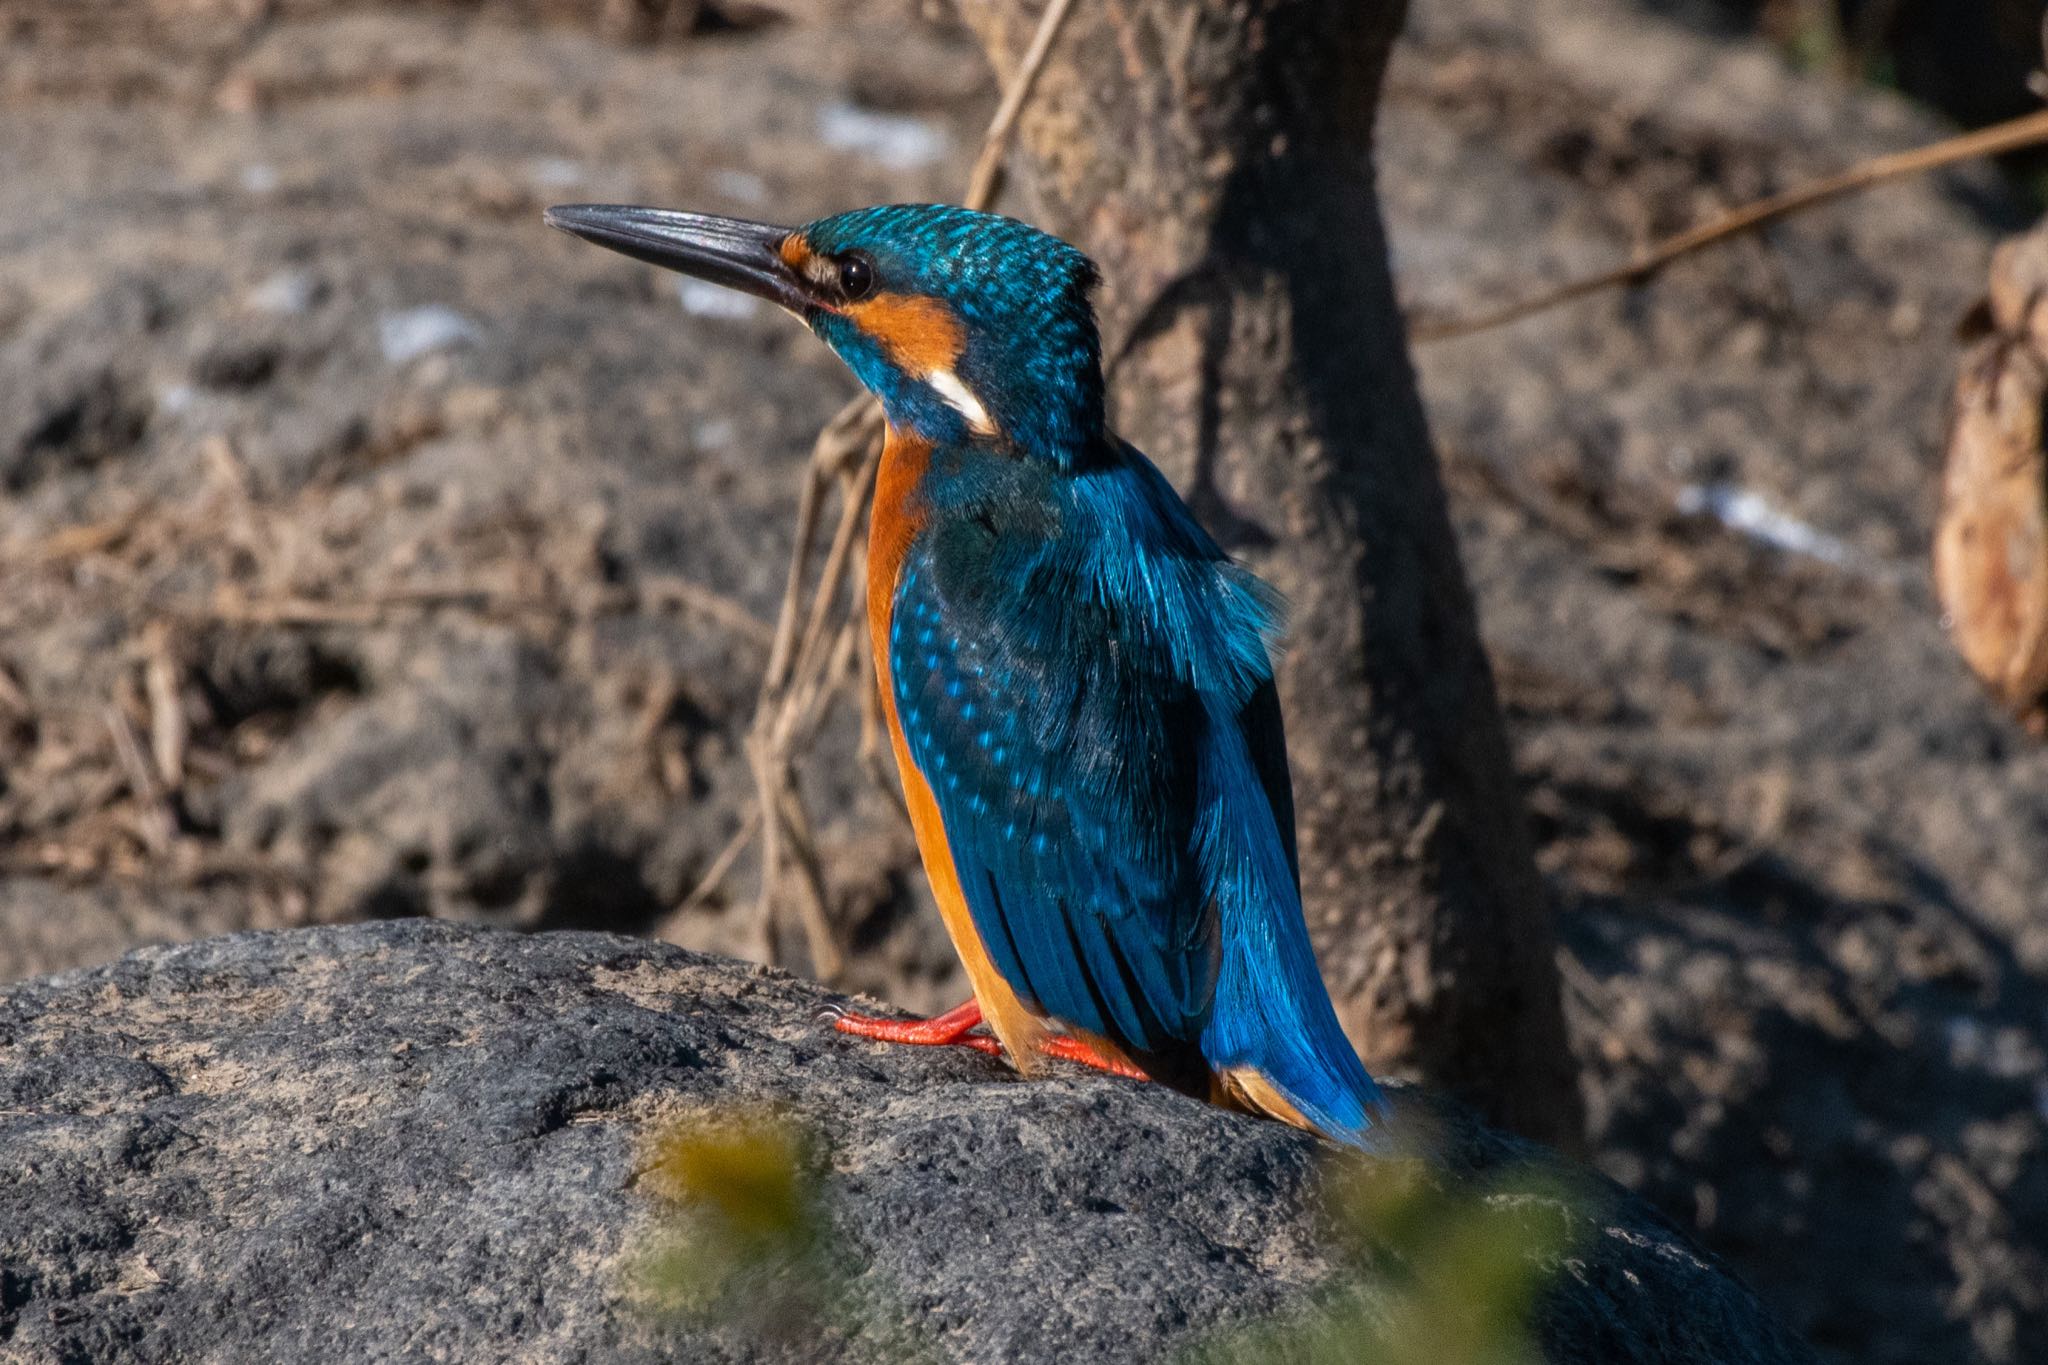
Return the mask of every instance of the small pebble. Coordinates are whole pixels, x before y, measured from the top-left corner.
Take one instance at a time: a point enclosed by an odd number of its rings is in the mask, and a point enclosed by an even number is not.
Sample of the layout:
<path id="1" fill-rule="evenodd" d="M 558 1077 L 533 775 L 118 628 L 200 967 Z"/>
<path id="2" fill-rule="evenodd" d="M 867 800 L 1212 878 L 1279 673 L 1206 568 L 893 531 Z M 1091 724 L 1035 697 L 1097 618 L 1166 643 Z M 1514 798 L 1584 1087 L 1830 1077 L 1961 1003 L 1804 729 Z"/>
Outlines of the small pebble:
<path id="1" fill-rule="evenodd" d="M 434 304 L 383 315 L 379 321 L 379 344 L 385 359 L 394 364 L 402 364 L 433 352 L 479 342 L 483 336 L 475 324 L 459 312 L 444 305 Z"/>
<path id="2" fill-rule="evenodd" d="M 299 315 L 309 310 L 320 293 L 320 282 L 311 272 L 300 270 L 281 270 L 271 275 L 252 289 L 248 296 L 248 304 L 257 311 L 286 316 Z"/>
<path id="3" fill-rule="evenodd" d="M 949 139 L 942 129 L 924 120 L 874 112 L 839 100 L 820 107 L 817 117 L 819 141 L 833 149 L 865 153 L 885 168 L 900 171 L 916 169 L 936 162 L 949 150 Z"/>
<path id="4" fill-rule="evenodd" d="M 678 276 L 676 282 L 677 295 L 684 310 L 695 316 L 732 320 L 743 320 L 753 317 L 758 310 L 758 302 L 750 296 L 722 286 L 686 277 Z"/>
<path id="5" fill-rule="evenodd" d="M 582 183 L 585 178 L 584 168 L 578 163 L 568 158 L 551 156 L 534 158 L 528 165 L 529 176 L 535 185 L 548 189 L 566 189 Z"/>
<path id="6" fill-rule="evenodd" d="M 753 172 L 738 169 L 725 168 L 712 171 L 709 178 L 712 185 L 720 194 L 738 201 L 753 204 L 763 203 L 768 199 L 769 188 L 765 178 Z"/>

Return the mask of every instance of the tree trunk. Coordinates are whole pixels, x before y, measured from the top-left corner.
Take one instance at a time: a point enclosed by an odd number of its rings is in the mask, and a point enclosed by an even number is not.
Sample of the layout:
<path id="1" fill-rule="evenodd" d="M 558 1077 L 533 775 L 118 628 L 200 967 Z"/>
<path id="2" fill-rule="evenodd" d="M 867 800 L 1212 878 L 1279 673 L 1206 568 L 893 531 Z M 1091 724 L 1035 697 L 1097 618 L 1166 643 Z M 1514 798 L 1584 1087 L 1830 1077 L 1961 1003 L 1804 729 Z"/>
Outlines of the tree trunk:
<path id="1" fill-rule="evenodd" d="M 1525 831 L 1503 729 L 1396 308 L 1373 180 L 1370 142 L 1385 56 L 1404 15 L 1404 0 L 1081 0 L 1068 20 L 1018 130 L 1037 219 L 1094 254 L 1107 280 L 1099 304 L 1111 359 L 1112 410 L 1119 431 L 1159 462 L 1222 541 L 1288 596 L 1292 629 L 1281 672 L 1296 787 L 1307 915 L 1340 1016 L 1370 1065 L 1415 1073 L 1462 1094 L 1498 1123 L 1549 1142 L 1575 1143 L 1582 1118 L 1560 1010 L 1550 910 Z M 1014 71 L 1044 0 L 958 0 L 1000 73 Z"/>

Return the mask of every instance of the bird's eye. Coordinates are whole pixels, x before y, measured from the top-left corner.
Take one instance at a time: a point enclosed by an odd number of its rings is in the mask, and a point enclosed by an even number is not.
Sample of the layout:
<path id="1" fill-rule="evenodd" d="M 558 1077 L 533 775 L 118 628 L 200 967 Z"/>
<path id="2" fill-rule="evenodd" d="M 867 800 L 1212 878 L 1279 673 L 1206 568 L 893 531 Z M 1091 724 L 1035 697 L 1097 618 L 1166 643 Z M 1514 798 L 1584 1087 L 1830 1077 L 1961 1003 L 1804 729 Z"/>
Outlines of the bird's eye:
<path id="1" fill-rule="evenodd" d="M 843 297 L 850 301 L 860 299 L 872 289 L 874 281 L 874 270 L 871 261 L 863 255 L 856 253 L 838 259 L 838 283 Z"/>

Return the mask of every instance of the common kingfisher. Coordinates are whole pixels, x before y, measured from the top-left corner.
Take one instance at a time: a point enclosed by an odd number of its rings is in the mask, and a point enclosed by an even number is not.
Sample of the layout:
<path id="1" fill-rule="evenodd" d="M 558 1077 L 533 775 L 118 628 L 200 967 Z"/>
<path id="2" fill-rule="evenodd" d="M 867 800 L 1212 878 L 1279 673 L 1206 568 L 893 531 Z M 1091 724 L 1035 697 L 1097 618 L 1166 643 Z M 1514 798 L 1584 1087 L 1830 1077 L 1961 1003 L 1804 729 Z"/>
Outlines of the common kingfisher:
<path id="1" fill-rule="evenodd" d="M 548 210 L 547 223 L 605 248 L 771 301 L 798 317 L 842 358 L 883 407 L 887 433 L 872 504 L 866 606 L 884 714 L 928 880 L 974 991 L 971 1001 L 931 1020 L 841 1017 L 841 1030 L 887 1041 L 968 1044 L 1006 1053 L 1028 1074 L 1048 1055 L 1150 1078 L 1224 1105 L 1270 1115 L 1357 1147 L 1372 1147 L 1383 1132 L 1387 1103 L 1342 1032 L 1313 956 L 1301 905 L 1291 788 L 1272 660 L 1282 614 L 1274 591 L 1220 550 L 1151 461 L 1108 429 L 1091 260 L 1067 242 L 1009 218 L 943 205 L 874 206 L 792 228 L 643 207 L 580 204 Z"/>

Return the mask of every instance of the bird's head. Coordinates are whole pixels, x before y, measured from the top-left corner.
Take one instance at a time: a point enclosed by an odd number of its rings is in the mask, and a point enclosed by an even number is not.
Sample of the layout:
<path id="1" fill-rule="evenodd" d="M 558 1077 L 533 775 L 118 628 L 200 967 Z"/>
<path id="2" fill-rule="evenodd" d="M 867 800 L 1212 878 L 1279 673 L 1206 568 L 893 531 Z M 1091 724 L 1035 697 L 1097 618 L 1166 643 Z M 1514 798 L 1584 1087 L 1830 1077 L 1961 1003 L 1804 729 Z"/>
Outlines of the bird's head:
<path id="1" fill-rule="evenodd" d="M 937 443 L 986 442 L 1065 466 L 1095 447 L 1103 428 L 1103 392 L 1098 335 L 1088 295 L 1097 275 L 1089 259 L 1064 241 L 1012 219 L 945 205 L 893 205 L 856 210 L 792 228 L 705 215 L 627 206 L 575 205 L 548 210 L 549 224 L 627 255 L 770 300 L 798 316 L 839 354 L 882 403 L 892 424 Z"/>

